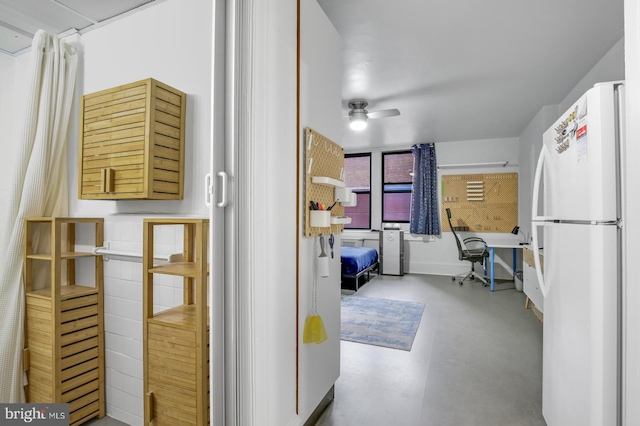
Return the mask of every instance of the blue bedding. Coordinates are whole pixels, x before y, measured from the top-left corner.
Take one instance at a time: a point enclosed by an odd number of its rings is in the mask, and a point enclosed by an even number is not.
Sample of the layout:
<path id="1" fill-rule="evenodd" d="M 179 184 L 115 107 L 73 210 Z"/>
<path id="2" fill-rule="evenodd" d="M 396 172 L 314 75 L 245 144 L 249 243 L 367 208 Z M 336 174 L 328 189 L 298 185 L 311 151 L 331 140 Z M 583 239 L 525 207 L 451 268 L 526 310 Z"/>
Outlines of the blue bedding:
<path id="1" fill-rule="evenodd" d="M 342 275 L 356 275 L 377 262 L 378 258 L 378 252 L 373 248 L 359 247 L 341 246 Z"/>

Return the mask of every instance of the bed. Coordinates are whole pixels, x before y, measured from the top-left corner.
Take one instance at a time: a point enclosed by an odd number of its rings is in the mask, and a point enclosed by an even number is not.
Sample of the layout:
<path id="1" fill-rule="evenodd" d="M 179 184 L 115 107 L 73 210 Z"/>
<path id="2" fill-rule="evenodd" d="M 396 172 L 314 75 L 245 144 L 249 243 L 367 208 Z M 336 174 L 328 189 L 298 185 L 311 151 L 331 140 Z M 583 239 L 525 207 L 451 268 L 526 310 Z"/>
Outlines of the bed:
<path id="1" fill-rule="evenodd" d="M 370 277 L 370 272 L 378 266 L 378 252 L 373 248 L 361 247 L 341 246 L 341 269 L 342 285 L 343 289 L 352 279 L 354 282 L 356 292 L 359 287 L 361 277 L 366 274 L 367 282 Z"/>

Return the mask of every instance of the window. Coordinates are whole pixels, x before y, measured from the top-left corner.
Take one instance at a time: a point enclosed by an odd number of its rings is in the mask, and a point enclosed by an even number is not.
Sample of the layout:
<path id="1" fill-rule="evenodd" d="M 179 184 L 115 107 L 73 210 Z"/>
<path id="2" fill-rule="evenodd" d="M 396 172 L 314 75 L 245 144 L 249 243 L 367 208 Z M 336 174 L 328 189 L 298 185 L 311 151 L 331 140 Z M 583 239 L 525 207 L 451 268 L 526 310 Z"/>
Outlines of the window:
<path id="1" fill-rule="evenodd" d="M 382 222 L 409 222 L 410 218 L 413 163 L 413 155 L 411 151 L 401 151 L 403 152 L 382 153 L 383 183 L 382 212 Z"/>
<path id="2" fill-rule="evenodd" d="M 345 216 L 351 217 L 352 220 L 350 224 L 345 225 L 345 228 L 354 229 L 370 229 L 371 219 L 371 205 L 370 201 L 371 197 L 371 154 L 349 154 L 345 155 L 344 168 L 345 186 L 351 189 L 357 195 L 357 205 L 354 207 L 344 207 Z"/>

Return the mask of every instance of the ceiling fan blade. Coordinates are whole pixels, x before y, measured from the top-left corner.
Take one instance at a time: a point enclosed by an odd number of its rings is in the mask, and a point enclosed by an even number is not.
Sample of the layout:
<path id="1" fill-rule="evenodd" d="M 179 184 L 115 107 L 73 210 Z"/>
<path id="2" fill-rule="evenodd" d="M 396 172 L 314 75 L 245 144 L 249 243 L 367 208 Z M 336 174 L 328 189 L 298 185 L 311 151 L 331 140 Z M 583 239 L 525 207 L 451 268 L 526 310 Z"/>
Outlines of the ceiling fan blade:
<path id="1" fill-rule="evenodd" d="M 387 110 L 373 111 L 367 113 L 367 117 L 371 119 L 376 118 L 378 118 L 387 117 L 400 115 L 400 111 L 397 109 L 385 109 Z"/>

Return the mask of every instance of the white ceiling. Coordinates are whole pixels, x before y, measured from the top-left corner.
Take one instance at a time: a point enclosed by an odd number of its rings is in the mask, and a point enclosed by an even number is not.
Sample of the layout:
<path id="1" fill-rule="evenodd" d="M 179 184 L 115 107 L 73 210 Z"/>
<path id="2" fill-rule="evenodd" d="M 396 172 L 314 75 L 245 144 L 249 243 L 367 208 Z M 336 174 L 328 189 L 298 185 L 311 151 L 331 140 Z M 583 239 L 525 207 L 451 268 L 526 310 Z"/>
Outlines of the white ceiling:
<path id="1" fill-rule="evenodd" d="M 346 118 L 344 122 L 342 145 L 347 149 L 393 146 L 407 147 L 415 143 L 489 139 L 518 136 L 542 106 L 558 104 L 581 79 L 623 35 L 623 0 L 393 0 L 317 0 L 341 36 L 343 44 L 343 113 L 348 114 L 347 102 L 355 98 L 367 99 L 369 111 L 398 108 L 401 116 L 370 120 L 368 128 L 359 134 L 350 130 Z M 9 54 L 18 54 L 30 44 L 33 35 L 39 28 L 58 34 L 78 30 L 83 32 L 144 7 L 164 0 L 0 0 L 0 49 Z"/>
<path id="2" fill-rule="evenodd" d="M 55 34 L 87 30 L 96 25 L 101 25 L 145 5 L 156 2 L 156 0 L 0 0 L 0 52 L 12 55 L 19 55 L 22 51 L 30 46 L 34 35 L 38 29 L 42 29 L 50 33 Z"/>
<path id="3" fill-rule="evenodd" d="M 342 37 L 343 49 L 343 114 L 348 114 L 347 101 L 361 97 L 369 102 L 368 111 L 392 108 L 400 109 L 401 116 L 371 120 L 363 132 L 350 131 L 348 119 L 344 119 L 342 146 L 349 149 L 389 146 L 409 146 L 415 143 L 518 137 L 542 106 L 558 104 L 585 75 L 623 36 L 623 0 L 394 0 L 317 0 Z"/>

